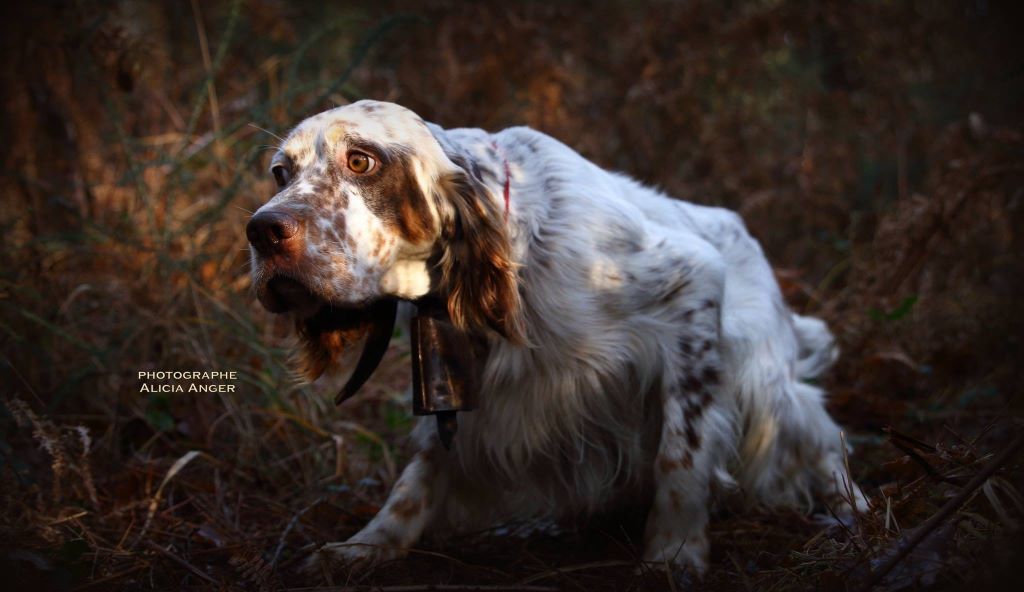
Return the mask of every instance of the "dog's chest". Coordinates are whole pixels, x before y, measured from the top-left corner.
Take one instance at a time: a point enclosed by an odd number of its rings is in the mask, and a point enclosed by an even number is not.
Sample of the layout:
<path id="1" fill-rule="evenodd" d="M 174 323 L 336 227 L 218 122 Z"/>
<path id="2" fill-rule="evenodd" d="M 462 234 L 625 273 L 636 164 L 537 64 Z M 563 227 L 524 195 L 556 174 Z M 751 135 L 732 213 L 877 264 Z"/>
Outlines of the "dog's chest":
<path id="1" fill-rule="evenodd" d="M 488 367 L 513 368 L 518 370 L 499 382 L 492 376 L 482 393 L 479 410 L 460 415 L 460 428 L 455 449 L 455 464 L 467 483 L 481 487 L 506 489 L 511 495 L 539 498 L 570 511 L 596 511 L 623 491 L 642 488 L 646 483 L 660 434 L 661 414 L 657 395 L 638 391 L 638 371 L 610 363 L 601 372 L 594 369 L 598 366 L 571 359 L 550 360 L 551 352 L 492 351 Z"/>

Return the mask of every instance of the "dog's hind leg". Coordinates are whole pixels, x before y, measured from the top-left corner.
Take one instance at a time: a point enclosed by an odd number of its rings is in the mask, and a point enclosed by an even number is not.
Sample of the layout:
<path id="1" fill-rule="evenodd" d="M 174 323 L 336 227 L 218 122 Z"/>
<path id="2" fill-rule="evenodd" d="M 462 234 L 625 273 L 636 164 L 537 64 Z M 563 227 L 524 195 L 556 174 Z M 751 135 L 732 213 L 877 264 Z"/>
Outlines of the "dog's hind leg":
<path id="1" fill-rule="evenodd" d="M 846 472 L 841 430 L 825 410 L 823 390 L 804 381 L 824 372 L 837 356 L 833 340 L 824 323 L 817 319 L 792 314 L 786 306 L 770 267 L 756 241 L 746 233 L 737 219 L 741 231 L 722 253 L 728 264 L 722 320 L 723 360 L 730 383 L 726 392 L 733 398 L 741 430 L 738 465 L 735 473 L 742 488 L 754 503 L 770 507 L 786 506 L 811 510 L 817 497 L 837 509 L 852 505 L 860 509 L 866 508 L 865 498 Z"/>
<path id="2" fill-rule="evenodd" d="M 672 269 L 660 269 L 655 275 L 666 285 L 665 293 L 673 296 L 669 306 L 661 306 L 671 338 L 664 337 L 663 350 L 666 357 L 662 393 L 663 420 L 659 446 L 653 469 L 655 489 L 645 533 L 645 560 L 661 564 L 668 563 L 692 568 L 699 574 L 705 571 L 708 551 L 707 526 L 711 501 L 711 482 L 722 470 L 732 439 L 731 425 L 718 400 L 722 379 L 720 356 L 720 313 L 723 296 L 724 270 L 720 255 L 707 243 L 694 235 L 659 242 L 659 257 L 663 259 L 668 249 L 679 263 Z M 671 278 L 679 276 L 679 287 L 673 290 Z M 664 305 L 664 294 L 654 294 Z"/>

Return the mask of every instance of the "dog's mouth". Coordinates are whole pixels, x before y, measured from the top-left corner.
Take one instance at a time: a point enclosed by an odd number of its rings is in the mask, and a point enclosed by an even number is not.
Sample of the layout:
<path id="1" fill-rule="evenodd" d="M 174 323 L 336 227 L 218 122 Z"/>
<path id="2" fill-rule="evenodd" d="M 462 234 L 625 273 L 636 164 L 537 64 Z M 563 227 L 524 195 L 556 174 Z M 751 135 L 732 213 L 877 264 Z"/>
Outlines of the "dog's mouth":
<path id="1" fill-rule="evenodd" d="M 303 283 L 291 277 L 279 275 L 271 278 L 258 293 L 258 298 L 265 308 L 274 313 L 294 313 L 299 334 L 313 347 L 325 353 L 334 348 L 323 344 L 330 344 L 335 347 L 357 343 L 365 337 L 365 345 L 353 372 L 344 386 L 336 397 L 336 402 L 340 403 L 355 394 L 370 377 L 379 365 L 388 348 L 393 333 L 397 310 L 397 300 L 388 298 L 353 306 L 349 305 L 343 306 L 334 304 L 314 292 Z M 323 360 L 314 374 L 318 375 L 329 360 Z"/>
<path id="2" fill-rule="evenodd" d="M 298 319 L 311 317 L 329 303 L 313 292 L 304 284 L 290 277 L 278 275 L 271 278 L 258 293 L 258 297 L 262 305 L 271 312 L 276 313 L 293 312 Z"/>

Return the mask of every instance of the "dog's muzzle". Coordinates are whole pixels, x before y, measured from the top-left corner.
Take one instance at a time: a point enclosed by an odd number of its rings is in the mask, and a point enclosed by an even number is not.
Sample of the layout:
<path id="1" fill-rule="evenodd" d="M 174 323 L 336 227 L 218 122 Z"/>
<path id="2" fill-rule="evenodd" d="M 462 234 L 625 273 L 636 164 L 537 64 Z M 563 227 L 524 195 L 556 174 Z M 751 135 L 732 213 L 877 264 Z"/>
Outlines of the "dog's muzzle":
<path id="1" fill-rule="evenodd" d="M 301 244 L 301 223 L 289 214 L 272 210 L 256 213 L 247 226 L 247 238 L 274 275 L 258 288 L 258 298 L 265 308 L 275 313 L 292 312 L 300 319 L 311 319 L 326 331 L 340 331 L 366 335 L 365 344 L 351 376 L 335 397 L 335 403 L 340 404 L 354 396 L 378 368 L 388 348 L 394 331 L 398 302 L 396 298 L 386 298 L 356 307 L 332 304 L 290 275 L 294 270 Z M 418 310 L 411 323 L 413 397 L 414 415 L 436 415 L 438 434 L 444 446 L 449 449 L 457 429 L 456 412 L 471 410 L 476 406 L 479 377 L 469 336 L 452 325 L 445 306 L 434 297 L 427 296 L 415 302 Z"/>

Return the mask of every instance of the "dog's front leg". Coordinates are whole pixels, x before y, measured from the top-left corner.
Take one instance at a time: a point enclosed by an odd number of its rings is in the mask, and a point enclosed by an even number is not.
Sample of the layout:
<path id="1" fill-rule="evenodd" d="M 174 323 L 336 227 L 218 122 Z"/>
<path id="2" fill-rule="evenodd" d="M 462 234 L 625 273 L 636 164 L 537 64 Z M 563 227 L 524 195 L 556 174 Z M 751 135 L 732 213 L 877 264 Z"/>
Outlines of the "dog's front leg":
<path id="1" fill-rule="evenodd" d="M 346 541 L 326 544 L 311 557 L 309 567 L 314 571 L 339 566 L 355 569 L 365 568 L 381 562 L 403 557 L 409 548 L 417 542 L 432 519 L 447 487 L 446 473 L 443 469 L 438 449 L 433 446 L 420 450 L 401 474 L 384 505 L 370 522 L 361 530 Z"/>

